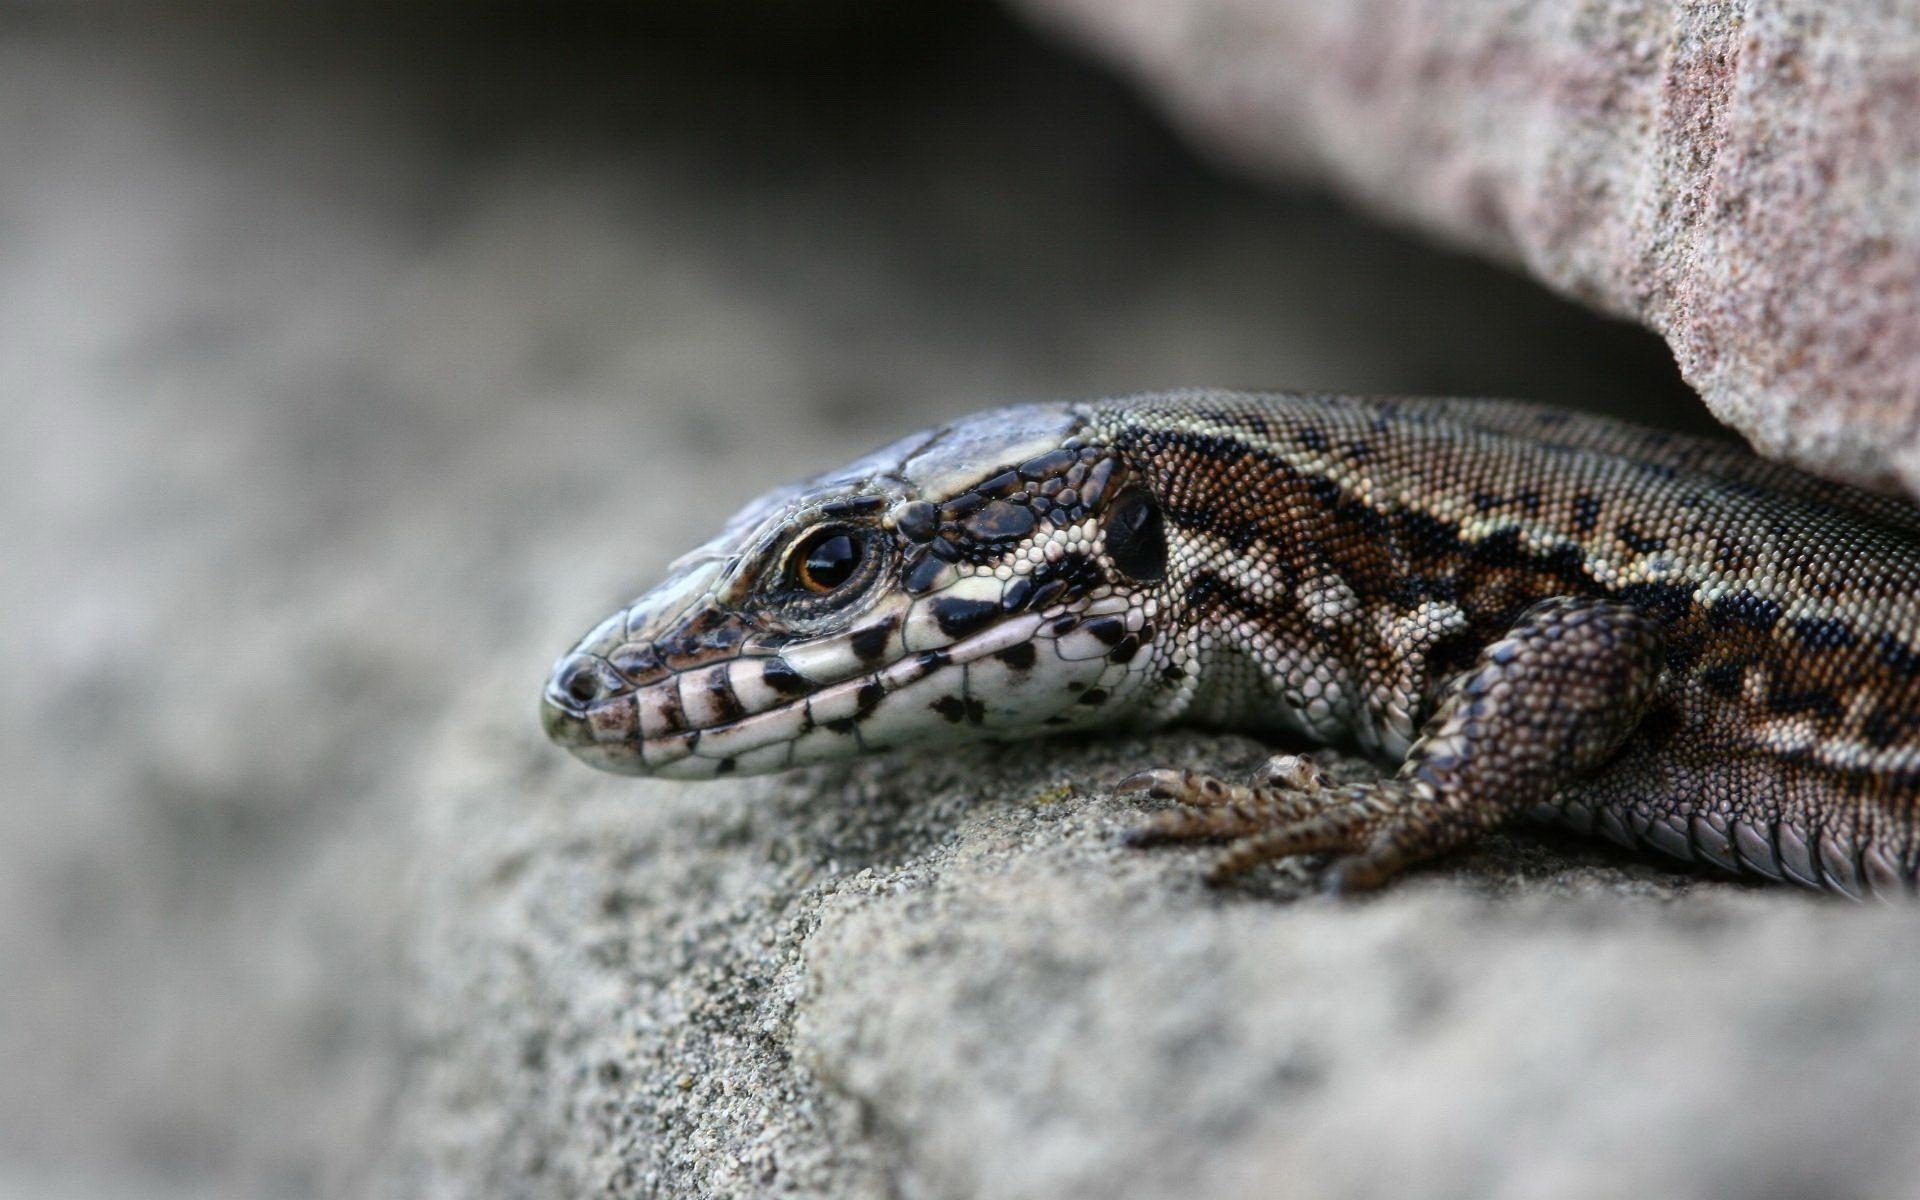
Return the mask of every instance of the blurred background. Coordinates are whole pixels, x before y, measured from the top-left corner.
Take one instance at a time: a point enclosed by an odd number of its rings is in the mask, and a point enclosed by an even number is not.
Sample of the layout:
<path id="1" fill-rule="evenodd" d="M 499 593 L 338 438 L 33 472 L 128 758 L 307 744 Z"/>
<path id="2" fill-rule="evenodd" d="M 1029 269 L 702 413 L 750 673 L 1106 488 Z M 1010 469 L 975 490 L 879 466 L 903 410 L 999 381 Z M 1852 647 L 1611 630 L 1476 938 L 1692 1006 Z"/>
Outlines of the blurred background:
<path id="1" fill-rule="evenodd" d="M 447 762 L 442 729 L 450 708 L 479 705 L 530 723 L 548 660 L 753 494 L 945 417 L 997 403 L 1197 384 L 1518 395 L 1708 428 L 1656 337 L 1594 316 L 1510 275 L 1367 222 L 1324 197 L 1253 185 L 1197 156 L 1123 85 L 993 5 L 832 3 L 254 8 L 13 5 L 0 10 L 0 622 L 0 1196 L 356 1195 L 376 1181 L 407 1079 L 410 908 L 422 871 L 413 802 Z"/>

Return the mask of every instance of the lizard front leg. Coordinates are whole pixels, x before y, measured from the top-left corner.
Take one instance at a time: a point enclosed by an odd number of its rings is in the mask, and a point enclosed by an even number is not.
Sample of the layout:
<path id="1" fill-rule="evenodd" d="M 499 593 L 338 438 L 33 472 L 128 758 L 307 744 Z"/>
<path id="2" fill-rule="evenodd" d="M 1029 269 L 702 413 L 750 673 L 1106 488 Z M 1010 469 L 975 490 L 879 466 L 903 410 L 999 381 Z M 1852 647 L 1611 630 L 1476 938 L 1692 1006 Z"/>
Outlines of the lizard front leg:
<path id="1" fill-rule="evenodd" d="M 1453 849 L 1527 811 L 1612 755 L 1643 718 L 1656 691 L 1662 668 L 1662 634 L 1651 618 L 1634 607 L 1605 599 L 1560 597 L 1527 608 L 1505 636 L 1483 649 L 1473 666 L 1447 685 L 1395 778 L 1337 786 L 1309 769 L 1269 771 L 1267 780 L 1251 786 L 1233 785 L 1193 772 L 1147 771 L 1122 780 L 1121 791 L 1140 791 L 1181 804 L 1128 834 L 1130 844 L 1199 839 L 1234 839 L 1208 876 L 1216 884 L 1272 859 L 1324 851 L 1339 853 L 1322 880 L 1331 892 L 1370 889 L 1413 863 Z"/>

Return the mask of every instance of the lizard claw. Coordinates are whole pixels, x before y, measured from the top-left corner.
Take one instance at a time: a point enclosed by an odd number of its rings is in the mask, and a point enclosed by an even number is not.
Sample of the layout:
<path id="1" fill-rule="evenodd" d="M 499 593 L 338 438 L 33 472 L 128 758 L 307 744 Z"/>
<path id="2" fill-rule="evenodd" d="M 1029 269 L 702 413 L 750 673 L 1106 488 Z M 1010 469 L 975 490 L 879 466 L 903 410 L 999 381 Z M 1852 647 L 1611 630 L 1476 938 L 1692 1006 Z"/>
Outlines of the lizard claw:
<path id="1" fill-rule="evenodd" d="M 1172 798 L 1173 792 L 1167 789 L 1171 780 L 1177 778 L 1179 773 L 1174 771 L 1146 769 L 1129 774 L 1114 785 L 1113 790 L 1116 794 L 1126 794 L 1145 793 L 1153 798 L 1162 799 Z"/>
<path id="2" fill-rule="evenodd" d="M 1144 793 L 1154 799 L 1171 800 L 1183 805 L 1197 807 L 1216 807 L 1252 798 L 1248 789 L 1230 785 L 1212 776 L 1190 770 L 1159 769 L 1140 771 L 1126 777 L 1115 785 L 1115 793 Z"/>

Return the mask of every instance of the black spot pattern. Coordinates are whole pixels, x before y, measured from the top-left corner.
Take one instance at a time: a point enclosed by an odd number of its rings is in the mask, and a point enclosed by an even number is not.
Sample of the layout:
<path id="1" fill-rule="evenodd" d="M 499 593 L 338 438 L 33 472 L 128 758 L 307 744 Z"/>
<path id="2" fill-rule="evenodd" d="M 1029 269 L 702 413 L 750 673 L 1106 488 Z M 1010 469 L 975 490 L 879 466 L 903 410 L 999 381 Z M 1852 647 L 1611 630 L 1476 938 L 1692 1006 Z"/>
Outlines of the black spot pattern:
<path id="1" fill-rule="evenodd" d="M 856 656 L 863 662 L 872 663 L 881 659 L 886 653 L 891 643 L 892 636 L 898 624 L 898 618 L 890 617 L 879 623 L 856 630 L 850 637 L 850 646 Z"/>
<path id="2" fill-rule="evenodd" d="M 949 722 L 956 724 L 969 724 L 978 725 L 984 722 L 986 708 L 981 701 L 965 697 L 949 695 L 941 697 L 930 705 L 931 709 Z"/>
<path id="3" fill-rule="evenodd" d="M 1781 606 L 1776 602 L 1755 595 L 1751 592 L 1743 590 L 1726 595 L 1714 602 L 1708 610 L 1708 619 L 1710 627 L 1722 629 L 1740 626 L 1757 630 L 1770 630 L 1778 623 L 1782 614 Z"/>
<path id="4" fill-rule="evenodd" d="M 993 621 L 1000 613 L 1000 604 L 991 601 L 944 597 L 934 597 L 928 602 L 935 620 L 943 633 L 952 638 L 958 639 L 982 628 Z"/>
<path id="5" fill-rule="evenodd" d="M 1011 668 L 1021 671 L 1031 670 L 1037 660 L 1037 650 L 1033 642 L 1019 642 L 995 652 L 993 657 Z"/>

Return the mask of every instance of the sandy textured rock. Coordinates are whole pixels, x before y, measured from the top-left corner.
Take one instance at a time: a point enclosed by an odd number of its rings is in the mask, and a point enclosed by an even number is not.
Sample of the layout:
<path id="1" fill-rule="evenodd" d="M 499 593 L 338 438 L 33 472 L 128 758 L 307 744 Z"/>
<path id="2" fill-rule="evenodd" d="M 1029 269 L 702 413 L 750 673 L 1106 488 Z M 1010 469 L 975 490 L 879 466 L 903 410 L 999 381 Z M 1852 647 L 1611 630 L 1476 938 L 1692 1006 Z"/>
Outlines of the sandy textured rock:
<path id="1" fill-rule="evenodd" d="M 1910 1035 L 1920 964 L 1896 949 L 1920 935 L 1920 914 L 1813 902 L 1798 894 L 1699 881 L 1571 839 L 1513 836 L 1359 904 L 1315 899 L 1303 874 L 1286 870 L 1219 894 L 1197 883 L 1204 852 L 1130 853 L 1116 843 L 1138 808 L 1104 789 L 1143 760 L 1249 769 L 1263 752 L 1248 740 L 1192 735 L 962 750 L 920 763 L 885 762 L 696 788 L 587 777 L 550 757 L 525 728 L 474 709 L 451 726 L 425 812 L 433 860 L 420 1012 L 430 1018 L 405 1141 L 421 1154 L 403 1192 L 664 1195 L 1023 1197 L 1914 1195 L 1920 1047 Z"/>
<path id="2" fill-rule="evenodd" d="M 1657 330 L 1714 413 L 1767 452 L 1835 476 L 1920 490 L 1920 9 L 1884 0 L 1509 0 L 1388 0 L 1360 5 L 1301 0 L 1019 0 L 1048 25 L 1070 31 L 1137 75 L 1200 140 L 1258 171 L 1320 181 L 1374 210 L 1519 265 L 1551 286 Z"/>

